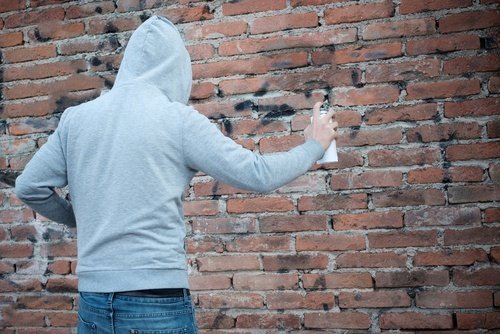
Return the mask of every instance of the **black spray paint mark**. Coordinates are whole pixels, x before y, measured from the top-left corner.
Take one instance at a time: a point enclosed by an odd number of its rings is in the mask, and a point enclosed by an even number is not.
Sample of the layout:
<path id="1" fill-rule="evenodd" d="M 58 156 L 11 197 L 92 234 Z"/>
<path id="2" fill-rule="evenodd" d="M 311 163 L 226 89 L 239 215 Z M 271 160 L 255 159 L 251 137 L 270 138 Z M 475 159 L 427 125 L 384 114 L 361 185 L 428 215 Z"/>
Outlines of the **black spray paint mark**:
<path id="1" fill-rule="evenodd" d="M 246 109 L 253 109 L 257 107 L 252 100 L 246 100 L 244 101 L 239 103 L 234 106 L 234 110 L 238 112 L 243 111 Z"/>
<path id="2" fill-rule="evenodd" d="M 270 124 L 273 120 L 274 120 L 284 116 L 290 116 L 295 114 L 295 110 L 290 106 L 287 104 L 283 104 L 279 105 L 268 105 L 262 106 L 261 110 L 259 111 L 263 111 L 272 110 L 265 115 L 264 115 L 260 122 L 264 125 Z"/>
<path id="3" fill-rule="evenodd" d="M 95 8 L 95 12 L 99 14 L 102 14 L 102 7 L 98 6 Z"/>
<path id="4" fill-rule="evenodd" d="M 142 23 L 143 22 L 144 22 L 151 17 L 151 15 L 146 13 L 144 13 L 139 16 Z"/>
<path id="5" fill-rule="evenodd" d="M 1 171 L 0 172 L 0 182 L 1 182 L 9 186 L 14 187 L 16 178 L 22 173 L 18 171 L 3 170 Z"/>
<path id="6" fill-rule="evenodd" d="M 115 33 L 119 31 L 119 29 L 114 25 L 111 22 L 107 22 L 104 28 L 104 33 Z"/>
<path id="7" fill-rule="evenodd" d="M 94 66 L 98 66 L 102 64 L 102 61 L 97 57 L 93 57 L 91 60 L 91 65 Z"/>
<path id="8" fill-rule="evenodd" d="M 259 89 L 258 91 L 254 93 L 254 96 L 259 97 L 259 96 L 263 96 L 268 93 L 268 89 L 270 85 L 268 82 L 265 82 Z"/>
<path id="9" fill-rule="evenodd" d="M 38 40 L 36 41 L 42 42 L 46 42 L 50 40 L 50 39 L 51 38 L 42 36 L 38 28 L 35 28 L 34 32 L 35 38 Z"/>

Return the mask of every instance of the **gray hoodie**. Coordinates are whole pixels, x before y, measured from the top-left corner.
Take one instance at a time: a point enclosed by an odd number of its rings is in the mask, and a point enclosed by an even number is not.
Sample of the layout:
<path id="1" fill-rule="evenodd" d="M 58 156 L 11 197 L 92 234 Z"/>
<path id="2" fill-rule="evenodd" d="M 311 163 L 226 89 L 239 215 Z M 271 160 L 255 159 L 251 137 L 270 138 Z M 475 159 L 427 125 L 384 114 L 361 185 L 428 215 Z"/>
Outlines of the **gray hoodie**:
<path id="1" fill-rule="evenodd" d="M 229 185 L 258 192 L 268 192 L 288 183 L 307 171 L 323 155 L 324 150 L 318 142 L 311 139 L 287 152 L 269 155 L 256 154 L 223 135 L 214 124 L 187 104 L 190 93 L 192 80 L 190 58 L 178 31 L 172 23 L 163 17 L 153 16 L 143 23 L 131 36 L 113 88 L 107 93 L 96 99 L 65 110 L 55 131 L 33 157 L 16 181 L 15 194 L 31 208 L 51 220 L 77 228 L 78 265 L 76 271 L 79 280 L 78 291 L 109 292 L 158 288 L 188 288 L 186 261 L 184 245 L 185 231 L 182 201 L 182 194 L 197 171 L 201 171 Z M 71 202 L 59 196 L 53 188 L 69 186 Z"/>

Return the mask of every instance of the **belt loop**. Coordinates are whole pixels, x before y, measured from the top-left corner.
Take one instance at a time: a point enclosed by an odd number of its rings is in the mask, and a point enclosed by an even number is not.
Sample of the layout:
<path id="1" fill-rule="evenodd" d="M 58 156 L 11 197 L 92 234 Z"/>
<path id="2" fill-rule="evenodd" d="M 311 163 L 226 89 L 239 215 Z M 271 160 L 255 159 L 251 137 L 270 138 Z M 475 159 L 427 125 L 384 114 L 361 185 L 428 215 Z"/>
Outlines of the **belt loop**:
<path id="1" fill-rule="evenodd" d="M 114 294 L 114 292 L 112 292 L 108 294 L 108 298 L 107 303 L 109 305 L 111 305 L 113 300 Z"/>
<path id="2" fill-rule="evenodd" d="M 183 296 L 185 300 L 186 298 L 187 300 L 188 296 L 187 292 L 188 290 L 184 288 L 182 289 L 183 291 Z"/>

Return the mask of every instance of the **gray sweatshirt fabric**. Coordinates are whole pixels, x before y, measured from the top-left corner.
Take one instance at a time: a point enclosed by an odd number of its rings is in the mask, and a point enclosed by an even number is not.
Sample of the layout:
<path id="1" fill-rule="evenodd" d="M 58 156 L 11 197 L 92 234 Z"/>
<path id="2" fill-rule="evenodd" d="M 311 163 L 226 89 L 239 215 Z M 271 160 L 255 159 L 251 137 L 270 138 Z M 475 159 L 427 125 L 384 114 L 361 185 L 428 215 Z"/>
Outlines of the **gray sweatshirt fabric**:
<path id="1" fill-rule="evenodd" d="M 311 139 L 287 152 L 265 155 L 253 153 L 222 134 L 218 128 L 204 116 L 188 105 L 192 79 L 190 58 L 179 33 L 174 25 L 164 17 L 154 16 L 147 20 L 134 32 L 129 41 L 113 89 L 96 99 L 65 110 L 55 131 L 27 164 L 24 171 L 16 180 L 15 193 L 29 207 L 51 220 L 77 228 L 78 261 L 77 270 L 79 291 L 94 292 L 111 292 L 159 288 L 189 288 L 184 244 L 185 230 L 182 201 L 183 193 L 198 170 L 232 186 L 257 192 L 268 192 L 283 186 L 307 171 L 325 152 L 316 140 Z M 71 201 L 60 197 L 53 189 L 68 185 Z"/>

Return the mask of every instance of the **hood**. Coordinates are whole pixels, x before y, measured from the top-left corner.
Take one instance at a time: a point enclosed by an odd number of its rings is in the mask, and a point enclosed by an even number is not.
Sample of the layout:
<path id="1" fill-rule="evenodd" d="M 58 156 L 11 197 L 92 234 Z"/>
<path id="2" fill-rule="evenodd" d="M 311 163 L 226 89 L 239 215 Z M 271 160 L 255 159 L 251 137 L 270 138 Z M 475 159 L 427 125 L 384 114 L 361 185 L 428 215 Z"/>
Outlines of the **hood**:
<path id="1" fill-rule="evenodd" d="M 172 22 L 163 17 L 155 15 L 149 18 L 138 27 L 131 36 L 127 45 L 115 82 L 115 86 L 131 82 L 144 82 L 156 86 L 173 102 L 187 104 L 191 91 L 192 77 L 191 62 L 189 54 L 177 29 Z"/>

